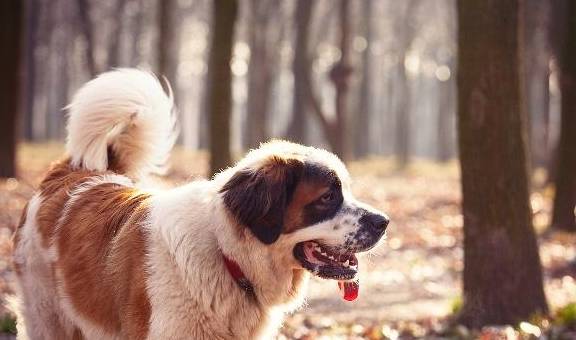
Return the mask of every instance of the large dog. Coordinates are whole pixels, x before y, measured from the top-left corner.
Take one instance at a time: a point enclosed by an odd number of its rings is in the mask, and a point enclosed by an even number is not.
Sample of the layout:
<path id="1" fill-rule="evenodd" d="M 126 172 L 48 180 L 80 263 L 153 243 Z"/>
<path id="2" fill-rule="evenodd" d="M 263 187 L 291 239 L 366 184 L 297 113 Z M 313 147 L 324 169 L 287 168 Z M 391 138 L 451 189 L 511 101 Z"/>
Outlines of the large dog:
<path id="1" fill-rule="evenodd" d="M 173 101 L 153 75 L 138 70 L 122 69 L 103 74 L 80 89 L 69 106 L 67 156 L 53 165 L 25 209 L 15 236 L 14 266 L 19 283 L 23 322 L 19 327 L 19 337 L 36 339 L 248 339 L 269 337 L 280 327 L 283 315 L 301 305 L 310 274 L 338 281 L 345 299 L 352 300 L 358 293 L 356 253 L 372 249 L 384 235 L 388 220 L 385 215 L 353 198 L 347 169 L 336 156 L 326 151 L 282 141 L 269 142 L 250 152 L 234 166 L 219 173 L 211 180 L 195 181 L 173 189 L 152 193 L 139 188 L 136 181 L 163 166 L 174 141 Z"/>

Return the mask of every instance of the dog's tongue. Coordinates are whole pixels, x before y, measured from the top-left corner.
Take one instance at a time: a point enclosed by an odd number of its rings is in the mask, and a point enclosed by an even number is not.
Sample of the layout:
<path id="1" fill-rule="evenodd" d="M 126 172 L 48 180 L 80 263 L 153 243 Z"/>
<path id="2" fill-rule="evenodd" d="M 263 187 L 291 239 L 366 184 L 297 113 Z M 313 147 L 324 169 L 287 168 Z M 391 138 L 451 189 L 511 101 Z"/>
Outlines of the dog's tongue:
<path id="1" fill-rule="evenodd" d="M 355 280 L 357 281 L 338 281 L 338 285 L 341 293 L 344 300 L 348 301 L 352 301 L 356 299 L 358 297 L 359 287 L 359 281 Z"/>

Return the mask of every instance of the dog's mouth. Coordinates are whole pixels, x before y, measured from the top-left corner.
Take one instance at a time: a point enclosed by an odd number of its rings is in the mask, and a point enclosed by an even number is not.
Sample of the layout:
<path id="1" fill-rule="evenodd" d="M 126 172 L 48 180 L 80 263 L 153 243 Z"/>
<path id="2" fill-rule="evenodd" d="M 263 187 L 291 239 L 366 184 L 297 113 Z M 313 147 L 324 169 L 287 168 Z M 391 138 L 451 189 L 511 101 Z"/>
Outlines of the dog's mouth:
<path id="1" fill-rule="evenodd" d="M 338 280 L 339 287 L 343 294 L 343 298 L 349 301 L 353 300 L 358 296 L 359 285 L 358 281 L 353 281 L 358 271 L 358 261 L 356 255 L 353 253 L 340 252 L 333 248 L 322 244 L 317 241 L 308 241 L 298 243 L 294 248 L 293 252 L 295 257 L 304 268 L 320 278 Z"/>

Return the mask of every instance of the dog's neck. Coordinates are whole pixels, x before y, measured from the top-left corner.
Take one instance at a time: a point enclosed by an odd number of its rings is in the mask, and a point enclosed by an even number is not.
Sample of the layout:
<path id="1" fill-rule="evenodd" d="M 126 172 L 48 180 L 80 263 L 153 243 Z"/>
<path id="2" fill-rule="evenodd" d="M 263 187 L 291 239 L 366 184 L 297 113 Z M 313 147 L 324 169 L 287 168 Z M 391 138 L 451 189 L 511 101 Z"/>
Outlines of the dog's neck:
<path id="1" fill-rule="evenodd" d="M 252 284 L 246 276 L 238 264 L 232 259 L 223 254 L 222 256 L 225 265 L 228 272 L 236 282 L 240 288 L 246 292 L 249 295 L 255 298 L 254 292 L 254 288 Z"/>
<path id="2" fill-rule="evenodd" d="M 302 270 L 291 269 L 278 254 L 291 255 L 291 251 L 286 249 L 276 249 L 274 245 L 264 245 L 251 235 L 248 229 L 235 225 L 226 210 L 217 191 L 211 182 L 192 182 L 182 187 L 171 190 L 169 194 L 156 196 L 152 216 L 152 225 L 160 227 L 156 231 L 173 259 L 187 289 L 191 291 L 190 297 L 198 300 L 198 306 L 208 311 L 213 308 L 225 308 L 219 316 L 238 309 L 232 309 L 224 303 L 212 304 L 215 299 L 243 304 L 242 309 L 253 309 L 257 320 L 270 319 L 272 310 L 281 315 L 298 307 L 303 300 L 309 275 Z M 255 299 L 251 299 L 237 284 L 226 268 L 222 253 L 234 260 L 242 270 L 246 278 L 252 283 Z M 271 322 L 254 321 L 258 323 L 271 325 Z M 229 318 L 239 318 L 230 314 Z M 203 283 L 198 287 L 199 282 Z"/>

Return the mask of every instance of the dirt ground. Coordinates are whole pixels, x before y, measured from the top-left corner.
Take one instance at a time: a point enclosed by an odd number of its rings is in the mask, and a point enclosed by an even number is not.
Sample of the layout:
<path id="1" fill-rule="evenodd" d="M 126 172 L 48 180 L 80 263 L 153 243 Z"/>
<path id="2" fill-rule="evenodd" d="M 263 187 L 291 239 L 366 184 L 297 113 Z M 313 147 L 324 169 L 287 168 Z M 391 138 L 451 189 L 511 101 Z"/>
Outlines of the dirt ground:
<path id="1" fill-rule="evenodd" d="M 307 305 L 286 321 L 280 339 L 303 339 L 398 338 L 408 327 L 412 338 L 423 334 L 440 325 L 440 320 L 451 313 L 460 296 L 460 277 L 463 264 L 462 237 L 462 217 L 459 209 L 460 191 L 456 164 L 438 165 L 418 160 L 404 172 L 397 172 L 392 161 L 379 159 L 371 159 L 349 164 L 354 181 L 353 188 L 357 197 L 387 212 L 391 218 L 386 244 L 360 262 L 360 296 L 354 303 L 341 300 L 336 282 L 314 279 L 311 283 Z M 32 194 L 48 164 L 59 156 L 62 149 L 61 145 L 22 145 L 19 151 L 19 178 L 0 181 L 0 293 L 4 296 L 12 292 L 13 276 L 9 263 L 11 247 L 10 237 L 26 201 Z M 550 190 L 538 190 L 531 197 L 536 229 L 540 235 L 540 250 L 545 273 L 546 293 L 552 309 L 576 301 L 576 237 L 572 235 L 546 232 L 550 211 Z M 172 167 L 165 180 L 170 186 L 204 176 L 207 166 L 206 154 L 176 150 Z"/>

